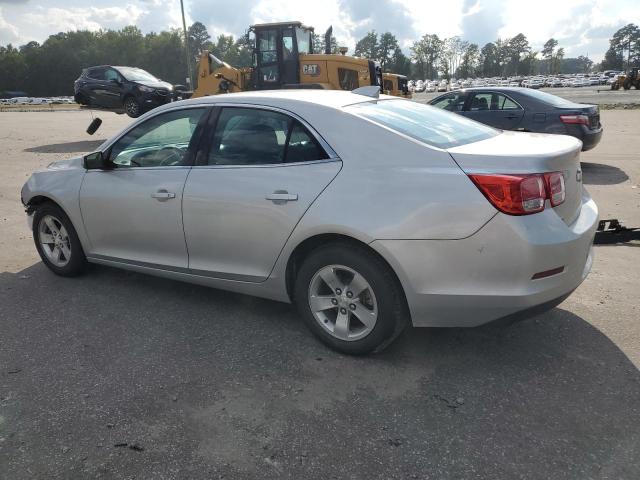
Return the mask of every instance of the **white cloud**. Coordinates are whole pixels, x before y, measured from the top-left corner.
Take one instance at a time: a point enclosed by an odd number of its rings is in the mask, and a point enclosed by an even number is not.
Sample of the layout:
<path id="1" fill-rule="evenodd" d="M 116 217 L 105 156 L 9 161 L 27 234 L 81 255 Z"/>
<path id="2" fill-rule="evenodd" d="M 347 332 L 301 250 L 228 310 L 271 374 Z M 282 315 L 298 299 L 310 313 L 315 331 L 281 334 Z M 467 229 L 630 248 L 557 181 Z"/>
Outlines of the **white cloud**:
<path id="1" fill-rule="evenodd" d="M 352 52 L 357 40 L 369 30 L 392 31 L 406 52 L 413 42 L 428 32 L 443 37 L 459 35 L 464 39 L 480 44 L 521 33 L 527 36 L 534 50 L 539 50 L 549 37 L 557 38 L 569 57 L 588 53 L 593 60 L 599 61 L 608 47 L 608 39 L 619 27 L 627 23 L 640 24 L 640 9 L 636 0 L 537 0 L 533 2 L 497 0 L 297 0 L 184 0 L 188 23 L 198 20 L 207 26 L 212 37 L 222 33 L 238 36 L 244 33 L 249 25 L 260 22 L 298 20 L 315 27 L 320 35 L 331 24 L 340 45 L 347 45 Z M 49 0 L 0 0 L 0 45 L 10 42 L 23 44 L 31 40 L 42 42 L 50 35 L 62 31 L 77 29 L 121 28 L 134 23 L 144 32 L 182 27 L 178 0 L 101 0 L 99 6 L 87 6 L 86 0 L 56 0 L 54 8 L 50 6 Z"/>
<path id="2" fill-rule="evenodd" d="M 2 7 L 0 7 L 0 45 L 15 42 L 20 39 L 19 35 L 18 28 L 5 20 L 3 13 Z"/>

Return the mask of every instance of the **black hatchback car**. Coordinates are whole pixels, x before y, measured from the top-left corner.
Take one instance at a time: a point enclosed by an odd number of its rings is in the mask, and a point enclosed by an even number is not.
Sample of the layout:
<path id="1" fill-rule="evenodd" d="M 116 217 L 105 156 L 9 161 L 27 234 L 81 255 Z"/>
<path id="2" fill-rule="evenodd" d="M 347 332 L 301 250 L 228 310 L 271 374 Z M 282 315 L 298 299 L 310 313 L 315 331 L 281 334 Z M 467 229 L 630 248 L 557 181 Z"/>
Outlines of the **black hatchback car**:
<path id="1" fill-rule="evenodd" d="M 603 130 L 600 120 L 598 105 L 593 105 L 574 103 L 554 95 L 533 89 L 513 87 L 478 87 L 454 91 L 437 97 L 430 101 L 430 105 L 454 112 L 488 125 L 505 130 L 518 130 L 531 132 L 572 135 L 583 142 L 582 151 L 593 149 L 600 141 Z"/>
<path id="2" fill-rule="evenodd" d="M 130 117 L 135 118 L 147 111 L 174 100 L 174 88 L 171 84 L 158 79 L 144 70 L 134 67 L 112 66 L 103 65 L 84 69 L 74 84 L 74 96 L 77 103 L 86 105 L 119 110 L 123 109 Z"/>

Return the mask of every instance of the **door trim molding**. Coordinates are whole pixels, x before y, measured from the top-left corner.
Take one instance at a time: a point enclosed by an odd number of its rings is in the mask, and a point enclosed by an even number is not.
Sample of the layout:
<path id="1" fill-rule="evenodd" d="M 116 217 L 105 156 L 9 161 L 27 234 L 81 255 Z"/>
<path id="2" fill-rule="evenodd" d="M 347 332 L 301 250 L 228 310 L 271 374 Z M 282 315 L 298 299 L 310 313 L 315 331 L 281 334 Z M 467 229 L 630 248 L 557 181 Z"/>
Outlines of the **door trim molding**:
<path id="1" fill-rule="evenodd" d="M 259 276 L 235 274 L 231 274 L 223 272 L 208 271 L 181 267 L 176 267 L 160 264 L 124 259 L 122 258 L 96 254 L 86 255 L 87 260 L 92 263 L 96 263 L 110 266 L 123 267 L 129 266 L 132 267 L 138 267 L 175 273 L 203 277 L 213 278 L 223 280 L 229 280 L 253 283 L 257 283 L 264 282 L 265 278 Z"/>

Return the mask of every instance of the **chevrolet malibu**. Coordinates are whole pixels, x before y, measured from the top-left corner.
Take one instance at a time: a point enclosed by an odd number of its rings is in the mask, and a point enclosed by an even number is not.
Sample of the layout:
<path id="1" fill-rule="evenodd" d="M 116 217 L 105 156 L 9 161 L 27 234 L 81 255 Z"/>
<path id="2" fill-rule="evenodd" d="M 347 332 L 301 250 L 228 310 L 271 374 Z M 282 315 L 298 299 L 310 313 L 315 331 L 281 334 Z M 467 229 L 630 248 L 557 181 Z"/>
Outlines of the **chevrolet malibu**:
<path id="1" fill-rule="evenodd" d="M 382 95 L 341 91 L 285 90 L 231 94 L 177 102 L 152 110 L 87 156 L 53 163 L 46 170 L 34 173 L 23 187 L 22 196 L 38 252 L 46 266 L 60 276 L 81 274 L 91 262 L 297 304 L 302 320 L 319 339 L 338 351 L 359 355 L 384 348 L 408 325 L 427 327 L 471 327 L 506 317 L 521 317 L 553 307 L 569 295 L 586 277 L 592 264 L 592 244 L 597 222 L 597 207 L 582 186 L 580 164 L 581 142 L 569 136 L 500 131 L 441 109 Z"/>

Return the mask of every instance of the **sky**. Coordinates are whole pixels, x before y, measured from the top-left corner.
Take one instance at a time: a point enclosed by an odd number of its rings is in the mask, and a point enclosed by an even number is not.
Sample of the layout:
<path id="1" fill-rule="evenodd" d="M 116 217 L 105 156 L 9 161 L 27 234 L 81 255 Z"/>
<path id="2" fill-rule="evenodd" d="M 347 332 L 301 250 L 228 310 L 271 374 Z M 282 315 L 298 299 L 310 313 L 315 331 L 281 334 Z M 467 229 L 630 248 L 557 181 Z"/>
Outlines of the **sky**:
<path id="1" fill-rule="evenodd" d="M 220 33 L 242 35 L 250 24 L 265 22 L 298 20 L 315 27 L 316 33 L 322 33 L 331 25 L 340 46 L 347 46 L 352 54 L 355 42 L 370 30 L 394 33 L 407 55 L 413 41 L 428 33 L 446 37 L 457 35 L 480 46 L 499 37 L 506 38 L 521 33 L 525 34 L 534 50 L 540 51 L 545 41 L 553 36 L 565 50 L 565 57 L 587 55 L 595 62 L 600 61 L 608 47 L 608 40 L 617 29 L 629 23 L 640 24 L 640 0 L 416 0 L 184 0 L 188 24 L 200 20 L 214 37 Z M 145 33 L 181 27 L 180 0 L 101 0 L 97 7 L 93 2 L 74 0 L 0 0 L 0 45 L 8 44 L 21 45 L 32 40 L 43 42 L 50 34 L 79 29 L 115 29 L 134 23 Z"/>

